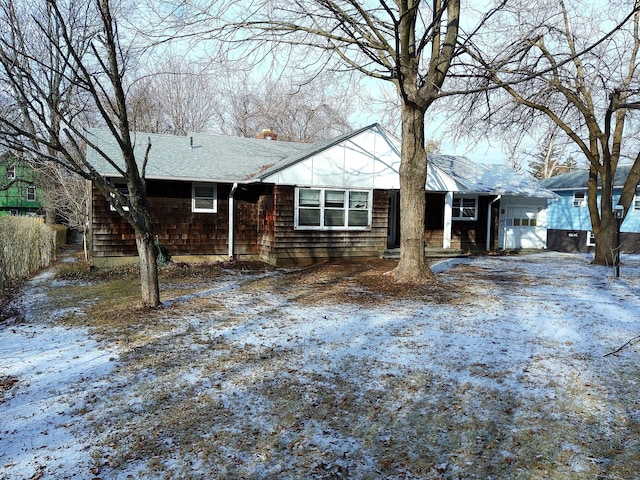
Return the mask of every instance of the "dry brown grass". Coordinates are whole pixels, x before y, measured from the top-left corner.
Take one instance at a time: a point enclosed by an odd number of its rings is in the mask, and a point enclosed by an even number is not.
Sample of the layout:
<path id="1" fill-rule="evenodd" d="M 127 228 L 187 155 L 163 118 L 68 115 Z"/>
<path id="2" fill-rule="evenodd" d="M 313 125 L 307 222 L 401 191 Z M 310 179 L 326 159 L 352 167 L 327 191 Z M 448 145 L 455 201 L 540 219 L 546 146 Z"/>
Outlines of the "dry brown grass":
<path id="1" fill-rule="evenodd" d="M 464 375 L 456 382 L 423 368 L 408 365 L 403 371 L 390 369 L 378 360 L 346 355 L 337 363 L 328 356 L 323 367 L 305 368 L 307 351 L 295 342 L 269 347 L 233 340 L 234 332 L 251 326 L 259 331 L 255 318 L 277 318 L 281 325 L 298 322 L 304 326 L 304 318 L 287 317 L 282 305 L 320 310 L 336 305 L 389 308 L 410 301 L 420 301 L 426 306 L 474 304 L 482 299 L 500 303 L 494 289 L 526 291 L 527 286 L 538 281 L 515 269 L 503 273 L 460 264 L 436 284 L 417 287 L 393 283 L 387 274 L 394 262 L 328 264 L 284 272 L 261 264 L 175 265 L 162 270 L 163 309 L 140 310 L 136 271 L 86 272 L 67 276 L 51 299 L 57 308 L 82 305 L 84 313 L 67 316 L 69 324 L 88 326 L 103 341 L 119 345 L 120 363 L 106 397 L 92 396 L 77 413 L 86 417 L 98 442 L 92 446 L 93 474 L 100 478 L 112 477 L 136 464 L 148 478 L 334 479 L 338 478 L 503 479 L 635 479 L 640 462 L 639 428 L 635 386 L 640 380 L 637 369 L 619 367 L 614 391 L 593 385 L 577 372 L 567 378 L 548 377 L 548 391 L 558 392 L 555 397 L 527 396 L 503 386 L 514 372 L 478 360 L 450 367 Z M 232 296 L 250 304 L 251 310 L 230 310 L 224 300 Z M 408 325 L 391 333 L 409 342 L 417 326 Z M 543 368 L 548 356 L 532 355 L 530 368 Z M 212 292 L 227 281 L 238 284 L 220 296 Z M 488 286 L 486 290 L 470 287 L 471 282 Z M 588 363 L 593 359 L 574 357 L 576 363 Z"/>

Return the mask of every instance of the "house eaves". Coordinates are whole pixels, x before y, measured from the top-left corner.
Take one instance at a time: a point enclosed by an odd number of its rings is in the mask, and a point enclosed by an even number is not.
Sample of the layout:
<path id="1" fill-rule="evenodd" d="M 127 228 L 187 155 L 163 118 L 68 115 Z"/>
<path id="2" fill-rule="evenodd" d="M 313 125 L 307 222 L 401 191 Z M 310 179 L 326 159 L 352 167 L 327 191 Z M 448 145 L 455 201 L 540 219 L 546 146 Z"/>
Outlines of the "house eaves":
<path id="1" fill-rule="evenodd" d="M 322 155 L 341 145 L 361 159 L 378 164 L 382 169 L 375 168 L 365 175 L 373 175 L 367 184 L 370 188 L 399 189 L 400 141 L 376 123 L 328 140 L 307 144 L 207 134 L 195 134 L 186 136 L 134 133 L 136 158 L 141 166 L 148 143 L 152 143 L 146 170 L 146 179 L 197 182 L 239 183 L 244 184 L 267 181 L 276 183 L 299 184 L 298 178 L 276 180 L 286 171 L 317 157 L 322 161 Z M 537 183 L 516 174 L 506 166 L 474 163 L 467 158 L 436 154 L 429 156 L 429 173 L 426 186 L 427 191 L 438 192 L 454 191 L 458 193 L 531 196 L 552 198 L 556 195 L 539 187 Z M 124 165 L 121 152 L 116 141 L 107 129 L 96 129 L 91 131 L 89 138 L 96 147 L 123 169 Z M 107 161 L 94 148 L 88 148 L 87 160 L 102 176 L 120 176 L 117 169 Z M 372 144 L 354 139 L 368 131 L 374 135 L 365 138 L 383 138 L 382 161 Z"/>

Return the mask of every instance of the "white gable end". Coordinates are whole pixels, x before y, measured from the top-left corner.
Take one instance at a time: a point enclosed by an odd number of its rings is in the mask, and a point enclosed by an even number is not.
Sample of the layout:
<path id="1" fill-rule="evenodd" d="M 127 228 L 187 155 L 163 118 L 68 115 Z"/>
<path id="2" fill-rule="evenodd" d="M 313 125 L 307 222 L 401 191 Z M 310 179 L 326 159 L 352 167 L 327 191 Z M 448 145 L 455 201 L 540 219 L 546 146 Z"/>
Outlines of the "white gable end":
<path id="1" fill-rule="evenodd" d="M 395 138 L 388 136 L 379 128 L 373 128 L 363 132 L 358 135 L 287 167 L 264 178 L 264 182 L 288 185 L 294 185 L 314 187 L 359 188 L 392 190 L 399 189 L 400 144 Z M 427 190 L 436 191 L 455 191 L 459 190 L 455 181 L 450 177 L 438 169 L 430 166 L 428 175 Z"/>

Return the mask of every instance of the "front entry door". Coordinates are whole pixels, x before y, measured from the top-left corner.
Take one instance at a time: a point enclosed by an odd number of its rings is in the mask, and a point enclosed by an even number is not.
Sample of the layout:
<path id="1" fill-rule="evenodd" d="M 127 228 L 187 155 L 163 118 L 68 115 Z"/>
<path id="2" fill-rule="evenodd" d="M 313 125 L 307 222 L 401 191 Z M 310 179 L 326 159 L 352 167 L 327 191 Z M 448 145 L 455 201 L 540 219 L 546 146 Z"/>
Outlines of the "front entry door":
<path id="1" fill-rule="evenodd" d="M 387 248 L 396 248 L 400 246 L 399 225 L 400 218 L 399 199 L 399 191 L 395 190 L 388 192 L 389 197 L 388 224 Z"/>

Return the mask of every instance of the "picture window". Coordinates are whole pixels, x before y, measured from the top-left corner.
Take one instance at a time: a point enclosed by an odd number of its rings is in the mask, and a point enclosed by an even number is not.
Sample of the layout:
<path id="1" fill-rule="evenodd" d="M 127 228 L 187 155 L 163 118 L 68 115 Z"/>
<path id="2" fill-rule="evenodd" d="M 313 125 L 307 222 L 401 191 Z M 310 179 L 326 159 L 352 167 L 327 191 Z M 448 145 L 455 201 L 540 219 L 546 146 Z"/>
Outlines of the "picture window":
<path id="1" fill-rule="evenodd" d="M 319 189 L 307 188 L 297 188 L 296 193 L 296 228 L 303 229 L 365 229 L 370 226 L 371 218 L 371 192 L 358 190 Z"/>

